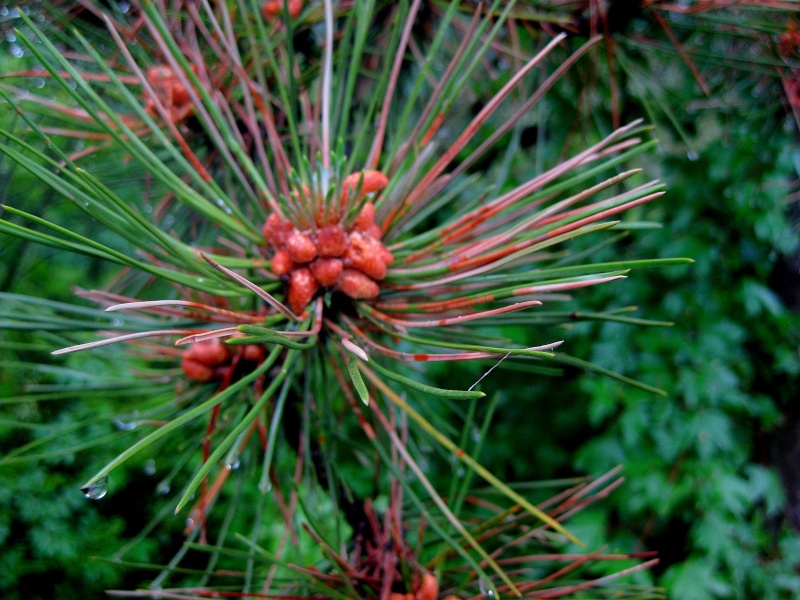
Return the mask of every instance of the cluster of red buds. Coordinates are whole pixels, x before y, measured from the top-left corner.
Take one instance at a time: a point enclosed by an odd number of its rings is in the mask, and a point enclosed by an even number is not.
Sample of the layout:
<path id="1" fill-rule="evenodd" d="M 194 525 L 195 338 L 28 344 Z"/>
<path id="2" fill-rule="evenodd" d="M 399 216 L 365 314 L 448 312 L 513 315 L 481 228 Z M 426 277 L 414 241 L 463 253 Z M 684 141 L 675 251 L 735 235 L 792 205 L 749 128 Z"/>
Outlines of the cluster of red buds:
<path id="1" fill-rule="evenodd" d="M 224 379 L 232 374 L 239 362 L 260 363 L 265 359 L 265 351 L 262 346 L 251 344 L 236 347 L 232 347 L 226 344 L 220 339 L 210 339 L 191 344 L 184 353 L 181 362 L 181 368 L 187 377 L 196 381 L 205 382 Z"/>
<path id="2" fill-rule="evenodd" d="M 267 0 L 262 6 L 261 12 L 265 21 L 270 21 L 276 18 L 280 18 L 283 14 L 284 9 L 284 5 L 288 3 L 288 11 L 291 19 L 296 19 L 302 11 L 303 7 L 303 0 Z"/>
<path id="3" fill-rule="evenodd" d="M 175 72 L 169 66 L 159 65 L 147 69 L 146 78 L 156 93 L 160 102 L 169 112 L 171 123 L 180 123 L 193 114 L 194 107 L 188 91 Z M 145 93 L 145 111 L 152 116 L 158 116 L 155 99 Z M 197 71 L 195 66 L 192 71 Z"/>
<path id="4" fill-rule="evenodd" d="M 381 228 L 375 224 L 375 208 L 371 202 L 366 202 L 351 225 L 344 226 L 343 210 L 332 216 L 326 216 L 323 210 L 318 211 L 316 221 L 312 226 L 302 229 L 274 212 L 269 216 L 263 228 L 264 237 L 274 251 L 271 266 L 272 272 L 286 279 L 288 286 L 287 303 L 296 314 L 300 314 L 321 288 L 337 290 L 354 299 L 375 299 L 379 292 L 378 282 L 386 278 L 388 266 L 395 260 L 381 241 Z M 388 185 L 388 178 L 376 171 L 364 171 L 350 175 L 344 179 L 340 205 L 345 206 L 351 194 L 360 189 L 360 200 L 368 194 L 378 192 Z"/>
<path id="5" fill-rule="evenodd" d="M 404 594 L 395 592 L 390 594 L 389 600 L 437 600 L 439 595 L 439 584 L 434 575 L 426 572 L 422 577 L 421 581 L 413 593 Z M 456 596 L 448 596 L 443 600 L 459 600 Z"/>

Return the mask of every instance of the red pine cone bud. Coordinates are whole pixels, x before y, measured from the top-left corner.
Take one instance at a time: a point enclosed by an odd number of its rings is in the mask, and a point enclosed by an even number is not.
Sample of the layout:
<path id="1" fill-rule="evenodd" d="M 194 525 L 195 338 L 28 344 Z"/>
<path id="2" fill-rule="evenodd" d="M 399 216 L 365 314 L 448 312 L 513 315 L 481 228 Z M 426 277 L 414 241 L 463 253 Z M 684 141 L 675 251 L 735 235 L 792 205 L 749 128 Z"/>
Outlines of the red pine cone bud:
<path id="1" fill-rule="evenodd" d="M 211 367 L 215 367 L 228 362 L 231 356 L 231 349 L 221 340 L 216 338 L 193 343 L 187 350 L 185 354 L 192 360 Z"/>
<path id="2" fill-rule="evenodd" d="M 374 226 L 375 209 L 373 204 L 369 202 L 366 202 L 354 223 L 352 229 L 353 232 L 360 232 L 364 233 L 368 232 L 370 228 Z"/>
<path id="3" fill-rule="evenodd" d="M 186 353 L 184 353 L 181 363 L 181 367 L 184 373 L 189 378 L 201 382 L 208 382 L 214 377 L 214 368 L 203 364 L 194 360 Z"/>
<path id="4" fill-rule="evenodd" d="M 388 185 L 389 181 L 387 177 L 379 171 L 373 170 L 364 170 L 364 171 L 353 173 L 347 176 L 343 181 L 343 196 L 342 200 L 345 201 L 346 197 L 357 190 L 361 181 L 361 193 L 360 198 L 362 198 L 367 194 L 380 191 Z"/>
<path id="5" fill-rule="evenodd" d="M 298 315 L 302 314 L 306 306 L 314 296 L 319 288 L 319 284 L 312 272 L 308 267 L 302 267 L 294 270 L 290 276 L 288 292 L 288 303 L 293 312 Z"/>
<path id="6" fill-rule="evenodd" d="M 381 242 L 373 238 L 356 233 L 350 236 L 350 246 L 343 256 L 345 265 L 361 271 L 372 279 L 379 281 L 385 278 L 387 273 L 387 269 L 385 259 Z"/>
<path id="7" fill-rule="evenodd" d="M 254 344 L 248 344 L 243 347 L 242 354 L 242 359 L 247 361 L 259 363 L 265 359 L 266 353 L 263 346 Z"/>
<path id="8" fill-rule="evenodd" d="M 323 258 L 336 257 L 341 257 L 344 253 L 349 243 L 348 236 L 339 225 L 330 225 L 319 230 L 317 234 L 317 244 L 316 244 L 318 255 Z"/>
<path id="9" fill-rule="evenodd" d="M 286 249 L 291 260 L 297 263 L 307 263 L 312 261 L 317 255 L 317 249 L 314 243 L 310 237 L 303 233 L 297 232 L 289 236 L 286 242 Z"/>
<path id="10" fill-rule="evenodd" d="M 295 265 L 291 259 L 287 250 L 283 249 L 276 252 L 271 261 L 271 271 L 275 274 L 279 276 L 287 275 L 294 269 Z"/>
<path id="11" fill-rule="evenodd" d="M 287 239 L 294 229 L 293 225 L 290 221 L 281 219 L 276 213 L 271 213 L 261 230 L 267 242 L 276 249 L 285 246 Z"/>
<path id="12" fill-rule="evenodd" d="M 425 573 L 415 595 L 415 600 L 438 600 L 439 586 L 435 576 L 429 573 Z"/>
<path id="13" fill-rule="evenodd" d="M 337 258 L 319 258 L 310 264 L 310 268 L 320 285 L 327 287 L 335 286 L 339 281 L 343 271 L 343 264 L 341 260 Z"/>
<path id="14" fill-rule="evenodd" d="M 379 293 L 379 287 L 377 283 L 368 277 L 363 272 L 353 269 L 344 269 L 340 280 L 337 286 L 337 288 L 350 297 L 354 299 L 373 299 L 377 297 Z"/>

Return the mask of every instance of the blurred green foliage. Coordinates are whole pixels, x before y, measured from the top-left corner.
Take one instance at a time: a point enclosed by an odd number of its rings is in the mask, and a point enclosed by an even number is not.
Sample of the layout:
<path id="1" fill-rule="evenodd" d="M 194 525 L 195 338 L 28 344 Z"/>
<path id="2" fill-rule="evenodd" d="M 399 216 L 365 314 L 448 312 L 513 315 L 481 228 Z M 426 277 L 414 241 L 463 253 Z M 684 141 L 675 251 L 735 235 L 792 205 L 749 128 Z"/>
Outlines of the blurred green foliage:
<path id="1" fill-rule="evenodd" d="M 493 431 L 493 452 L 512 457 L 510 478 L 577 473 L 597 474 L 623 463 L 627 482 L 623 489 L 579 519 L 576 530 L 605 530 L 610 547 L 658 550 L 662 563 L 648 575 L 675 600 L 786 598 L 800 595 L 798 535 L 788 516 L 796 512 L 794 489 L 785 490 L 776 467 L 795 472 L 793 457 L 776 448 L 776 440 L 795 423 L 800 392 L 800 316 L 787 305 L 797 306 L 800 277 L 792 260 L 799 253 L 797 223 L 792 220 L 800 163 L 797 124 L 787 112 L 779 78 L 758 64 L 768 64 L 769 42 L 752 35 L 748 52 L 754 59 L 753 68 L 731 69 L 725 54 L 744 47 L 735 31 L 710 32 L 687 27 L 680 38 L 687 49 L 714 49 L 699 65 L 712 91 L 707 99 L 677 52 L 650 54 L 619 34 L 617 64 L 622 66 L 620 104 L 625 119 L 648 115 L 661 141 L 658 153 L 643 167 L 669 184 L 666 197 L 640 214 L 664 227 L 631 232 L 621 244 L 597 252 L 595 260 L 618 260 L 633 256 L 690 256 L 697 262 L 689 267 L 641 271 L 626 280 L 580 295 L 581 309 L 640 306 L 639 315 L 675 323 L 671 328 L 640 328 L 616 323 L 580 324 L 565 333 L 565 352 L 668 391 L 668 399 L 655 396 L 603 376 L 568 372 L 565 380 L 518 375 L 519 386 L 499 408 Z M 611 118 L 609 75 L 602 53 L 594 55 L 595 92 L 583 107 L 601 127 Z M 572 116 L 556 102 L 547 110 L 549 131 L 565 131 Z M 657 33 L 657 26 L 641 19 L 629 22 L 629 31 Z"/>
<path id="2" fill-rule="evenodd" d="M 786 254 L 796 250 L 797 239 L 784 205 L 797 146 L 781 123 L 742 121 L 733 128 L 716 127 L 716 134 L 705 131 L 696 162 L 664 156 L 664 178 L 671 182 L 668 207 L 663 214 L 664 230 L 638 235 L 635 242 L 666 256 L 677 252 L 698 259 L 692 268 L 644 274 L 619 285 L 617 302 L 635 302 L 647 307 L 647 314 L 677 323 L 671 331 L 634 329 L 611 325 L 599 326 L 595 343 L 585 348 L 592 361 L 669 389 L 670 399 L 655 399 L 594 376 L 583 378 L 579 387 L 587 399 L 587 418 L 596 433 L 574 455 L 574 467 L 595 473 L 622 461 L 629 483 L 607 506 L 628 532 L 642 532 L 641 545 L 661 551 L 664 571 L 662 580 L 673 598 L 782 598 L 800 591 L 797 554 L 783 551 L 796 542 L 796 533 L 779 517 L 786 502 L 777 473 L 769 461 L 769 440 L 790 412 L 800 390 L 798 340 L 800 322 L 768 285 L 769 276 Z"/>

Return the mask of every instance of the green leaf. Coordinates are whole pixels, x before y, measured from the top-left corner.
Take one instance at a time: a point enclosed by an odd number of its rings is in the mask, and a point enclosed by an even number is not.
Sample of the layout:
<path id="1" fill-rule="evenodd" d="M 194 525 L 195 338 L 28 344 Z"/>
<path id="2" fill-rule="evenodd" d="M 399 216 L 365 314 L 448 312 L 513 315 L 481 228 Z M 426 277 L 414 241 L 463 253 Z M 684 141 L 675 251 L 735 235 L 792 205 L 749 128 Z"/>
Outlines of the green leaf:
<path id="1" fill-rule="evenodd" d="M 442 398 L 460 400 L 475 400 L 484 397 L 485 393 L 478 391 L 472 391 L 452 390 L 439 388 L 421 383 L 393 372 L 386 368 L 381 366 L 374 361 L 370 361 L 370 366 L 386 377 L 401 384 L 426 394 Z"/>
<path id="2" fill-rule="evenodd" d="M 369 392 L 364 382 L 358 367 L 358 363 L 357 359 L 353 358 L 347 361 L 347 366 L 348 372 L 356 390 L 361 400 L 365 405 L 369 405 Z"/>

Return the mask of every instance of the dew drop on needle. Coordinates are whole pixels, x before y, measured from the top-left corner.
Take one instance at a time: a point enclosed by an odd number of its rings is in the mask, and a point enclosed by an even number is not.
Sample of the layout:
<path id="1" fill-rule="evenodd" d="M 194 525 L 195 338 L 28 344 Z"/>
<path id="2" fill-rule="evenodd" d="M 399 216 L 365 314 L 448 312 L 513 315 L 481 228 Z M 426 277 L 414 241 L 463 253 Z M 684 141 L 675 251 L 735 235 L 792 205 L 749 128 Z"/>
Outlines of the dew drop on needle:
<path id="1" fill-rule="evenodd" d="M 94 500 L 98 500 L 102 498 L 107 494 L 108 488 L 108 478 L 107 476 L 85 487 L 80 489 L 84 493 L 85 497 Z"/>

